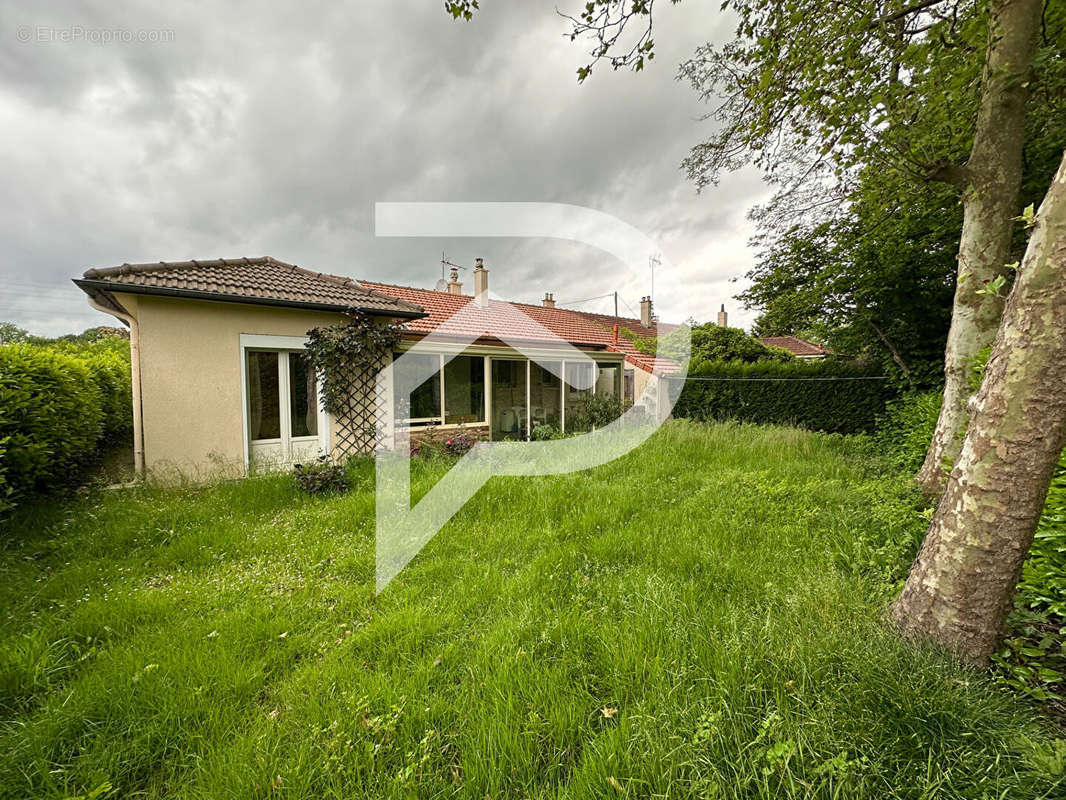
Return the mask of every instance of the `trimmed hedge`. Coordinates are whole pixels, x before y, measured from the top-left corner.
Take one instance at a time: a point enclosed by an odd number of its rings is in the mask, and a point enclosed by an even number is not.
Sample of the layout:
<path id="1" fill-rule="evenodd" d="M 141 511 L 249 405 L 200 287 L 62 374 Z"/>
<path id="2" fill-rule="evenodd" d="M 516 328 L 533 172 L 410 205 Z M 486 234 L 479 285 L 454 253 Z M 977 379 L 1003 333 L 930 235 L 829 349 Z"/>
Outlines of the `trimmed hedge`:
<path id="1" fill-rule="evenodd" d="M 100 445 L 124 440 L 132 430 L 128 343 L 126 342 L 56 346 L 25 344 L 0 345 L 0 507 L 8 506 L 19 496 L 66 484 L 93 457 Z"/>
<path id="2" fill-rule="evenodd" d="M 880 366 L 826 360 L 813 362 L 767 362 L 745 363 L 717 361 L 699 363 L 691 370 L 674 411 L 674 416 L 702 421 L 731 420 L 754 423 L 793 424 L 813 430 L 849 434 L 873 430 L 888 401 L 899 393 L 890 381 L 878 379 L 881 374 Z"/>

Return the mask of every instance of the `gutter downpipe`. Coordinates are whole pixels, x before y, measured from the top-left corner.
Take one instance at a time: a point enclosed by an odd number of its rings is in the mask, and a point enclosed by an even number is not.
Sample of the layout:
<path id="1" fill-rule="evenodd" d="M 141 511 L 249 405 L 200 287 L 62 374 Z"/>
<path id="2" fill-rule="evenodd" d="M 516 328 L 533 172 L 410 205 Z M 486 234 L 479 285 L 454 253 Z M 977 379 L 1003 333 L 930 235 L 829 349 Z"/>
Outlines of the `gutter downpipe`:
<path id="1" fill-rule="evenodd" d="M 130 329 L 131 373 L 133 416 L 134 462 L 137 478 L 143 478 L 144 472 L 144 449 L 143 440 L 139 345 L 139 326 L 136 318 L 126 313 L 107 308 L 99 304 L 92 296 L 87 296 L 88 304 L 93 309 L 115 317 L 128 324 Z"/>

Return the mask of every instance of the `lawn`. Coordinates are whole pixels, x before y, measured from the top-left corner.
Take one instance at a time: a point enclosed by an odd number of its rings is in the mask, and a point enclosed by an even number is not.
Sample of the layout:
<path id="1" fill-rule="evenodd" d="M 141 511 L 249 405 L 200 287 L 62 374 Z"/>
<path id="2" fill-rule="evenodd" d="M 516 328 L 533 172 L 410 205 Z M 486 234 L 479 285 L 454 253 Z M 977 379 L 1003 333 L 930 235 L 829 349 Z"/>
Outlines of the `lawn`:
<path id="1" fill-rule="evenodd" d="M 457 797 L 481 798 L 794 797 L 857 798 L 1066 797 L 1066 746 L 1026 702 L 994 685 L 987 675 L 899 642 L 882 624 L 884 607 L 925 529 L 918 502 L 903 478 L 882 470 L 856 440 L 783 429 L 672 422 L 627 458 L 569 477 L 493 479 L 378 598 L 374 596 L 372 465 L 354 466 L 357 488 L 343 497 L 312 498 L 298 494 L 284 475 L 204 488 L 111 490 L 20 510 L 7 526 L 0 555 L 0 797 L 266 798 Z M 426 461 L 416 466 L 416 485 L 426 488 L 448 465 Z"/>

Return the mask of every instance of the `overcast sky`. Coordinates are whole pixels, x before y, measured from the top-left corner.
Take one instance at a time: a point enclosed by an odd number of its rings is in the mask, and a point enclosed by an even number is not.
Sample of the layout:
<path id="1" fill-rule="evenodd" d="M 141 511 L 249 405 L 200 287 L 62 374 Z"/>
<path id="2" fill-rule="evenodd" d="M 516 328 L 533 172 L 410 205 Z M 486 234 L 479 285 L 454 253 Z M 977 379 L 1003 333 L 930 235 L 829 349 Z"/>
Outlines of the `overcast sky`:
<path id="1" fill-rule="evenodd" d="M 702 42 L 728 39 L 732 26 L 715 4 L 696 0 L 664 8 L 656 20 L 657 59 L 641 74 L 600 69 L 582 86 L 574 79 L 589 44 L 571 43 L 553 4 L 486 0 L 473 22 L 453 23 L 438 0 L 372 2 L 126 3 L 4 3 L 0 22 L 0 318 L 49 336 L 115 321 L 90 310 L 70 279 L 87 269 L 130 262 L 267 255 L 319 271 L 430 288 L 440 276 L 441 251 L 460 265 L 484 257 L 495 296 L 536 303 L 546 290 L 563 302 L 619 291 L 623 314 L 651 289 L 647 267 L 634 270 L 587 246 L 541 240 L 395 239 L 373 237 L 374 201 L 513 200 L 575 203 L 607 212 L 647 233 L 680 272 L 690 313 L 702 322 L 726 302 L 731 323 L 747 327 L 751 319 L 733 299 L 750 264 L 748 208 L 768 192 L 754 172 L 735 174 L 699 196 L 678 167 L 683 156 L 710 131 L 692 89 L 675 80 L 677 65 Z M 155 42 L 86 41 L 117 29 L 172 40 Z M 671 297 L 656 296 L 663 318 L 670 318 Z M 608 312 L 609 299 L 576 307 Z"/>

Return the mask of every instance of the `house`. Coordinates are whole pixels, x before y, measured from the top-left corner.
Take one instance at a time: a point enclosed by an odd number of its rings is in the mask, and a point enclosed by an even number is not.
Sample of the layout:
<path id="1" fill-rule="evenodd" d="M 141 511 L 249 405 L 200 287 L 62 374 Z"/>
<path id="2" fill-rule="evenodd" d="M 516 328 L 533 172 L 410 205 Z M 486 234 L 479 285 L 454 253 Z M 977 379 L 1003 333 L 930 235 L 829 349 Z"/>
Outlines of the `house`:
<path id="1" fill-rule="evenodd" d="M 437 359 L 438 371 L 412 394 L 406 424 L 413 428 L 451 429 L 460 425 L 486 439 L 526 438 L 541 423 L 573 431 L 576 407 L 585 392 L 574 387 L 576 371 L 595 364 L 594 393 L 633 400 L 654 395 L 657 378 L 677 369 L 673 362 L 644 355 L 633 340 L 655 337 L 659 332 L 650 297 L 641 301 L 641 320 L 592 314 L 557 308 L 550 292 L 539 305 L 488 300 L 488 272 L 479 258 L 473 273 L 475 293 L 466 295 L 455 271 L 448 283 L 433 291 L 318 273 L 267 257 L 139 264 L 89 270 L 74 283 L 87 293 L 91 307 L 117 317 L 130 328 L 134 399 L 135 457 L 138 469 L 175 470 L 186 476 L 223 469 L 244 474 L 259 465 L 289 464 L 321 454 L 343 454 L 337 421 L 321 410 L 316 377 L 304 353 L 309 329 L 341 323 L 349 309 L 402 324 L 403 338 L 397 354 L 405 352 L 473 302 L 478 309 L 462 338 L 462 347 L 427 339 L 418 358 Z M 500 320 L 506 320 L 506 335 L 500 336 Z M 573 349 L 581 351 L 582 359 L 574 362 Z"/>
<path id="2" fill-rule="evenodd" d="M 800 360 L 819 360 L 835 355 L 833 351 L 813 343 L 794 336 L 777 336 L 775 337 L 761 337 L 756 339 L 764 345 L 784 349 Z"/>

